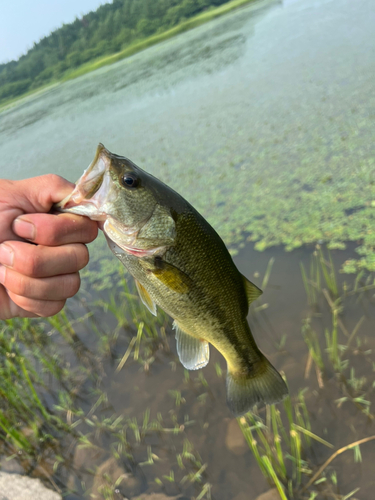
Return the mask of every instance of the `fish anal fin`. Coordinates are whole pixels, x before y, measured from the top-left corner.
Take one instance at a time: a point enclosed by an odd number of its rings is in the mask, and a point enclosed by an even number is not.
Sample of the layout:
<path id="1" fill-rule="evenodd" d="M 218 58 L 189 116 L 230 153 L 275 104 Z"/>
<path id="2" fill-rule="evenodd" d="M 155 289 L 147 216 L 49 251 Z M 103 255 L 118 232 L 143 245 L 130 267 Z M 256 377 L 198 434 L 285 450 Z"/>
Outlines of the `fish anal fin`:
<path id="1" fill-rule="evenodd" d="M 190 277 L 173 265 L 161 259 L 155 259 L 155 268 L 150 270 L 156 278 L 160 280 L 163 284 L 172 290 L 180 294 L 183 294 L 188 292 L 192 285 L 192 281 Z"/>
<path id="2" fill-rule="evenodd" d="M 196 370 L 205 367 L 209 360 L 209 345 L 207 341 L 196 338 L 184 332 L 174 320 L 173 327 L 176 331 L 176 340 L 177 352 L 181 363 L 187 370 Z"/>
<path id="3" fill-rule="evenodd" d="M 156 316 L 157 314 L 157 308 L 155 302 L 154 302 L 145 288 L 138 280 L 135 280 L 136 287 L 137 289 L 142 302 L 151 313 Z"/>
<path id="4" fill-rule="evenodd" d="M 250 281 L 244 276 L 242 276 L 244 285 L 245 286 L 246 294 L 248 299 L 248 303 L 249 305 L 260 296 L 263 292 L 263 291 Z"/>
<path id="5" fill-rule="evenodd" d="M 285 382 L 279 373 L 262 354 L 260 359 L 247 376 L 233 372 L 228 369 L 227 380 L 227 403 L 230 409 L 235 416 L 240 416 L 248 412 L 258 403 L 265 404 L 271 404 L 279 402 L 288 395 L 288 389 Z"/>

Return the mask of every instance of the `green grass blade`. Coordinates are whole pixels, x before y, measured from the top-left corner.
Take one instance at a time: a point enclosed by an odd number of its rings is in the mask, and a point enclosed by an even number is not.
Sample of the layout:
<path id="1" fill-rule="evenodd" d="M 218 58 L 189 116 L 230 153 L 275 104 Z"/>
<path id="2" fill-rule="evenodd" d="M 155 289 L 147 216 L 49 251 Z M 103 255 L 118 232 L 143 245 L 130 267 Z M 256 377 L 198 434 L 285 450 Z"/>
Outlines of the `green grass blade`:
<path id="1" fill-rule="evenodd" d="M 285 494 L 284 489 L 268 457 L 266 456 L 262 456 L 261 459 L 264 464 L 265 468 L 267 471 L 270 478 L 271 478 L 275 485 L 278 491 L 281 498 L 281 500 L 288 500 Z"/>

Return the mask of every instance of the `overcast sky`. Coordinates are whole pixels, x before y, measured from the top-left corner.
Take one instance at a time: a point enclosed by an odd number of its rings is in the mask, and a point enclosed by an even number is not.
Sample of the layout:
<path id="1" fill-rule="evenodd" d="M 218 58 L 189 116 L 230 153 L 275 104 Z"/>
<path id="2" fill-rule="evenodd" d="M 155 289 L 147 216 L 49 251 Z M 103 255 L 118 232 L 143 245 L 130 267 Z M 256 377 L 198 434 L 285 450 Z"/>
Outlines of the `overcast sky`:
<path id="1" fill-rule="evenodd" d="M 0 63 L 6 62 L 15 59 L 26 53 L 28 49 L 32 47 L 34 42 L 38 41 L 55 29 L 59 27 L 64 23 L 72 22 L 75 18 L 94 10 L 100 5 L 109 2 L 106 0 L 8 0 L 0 0 Z"/>

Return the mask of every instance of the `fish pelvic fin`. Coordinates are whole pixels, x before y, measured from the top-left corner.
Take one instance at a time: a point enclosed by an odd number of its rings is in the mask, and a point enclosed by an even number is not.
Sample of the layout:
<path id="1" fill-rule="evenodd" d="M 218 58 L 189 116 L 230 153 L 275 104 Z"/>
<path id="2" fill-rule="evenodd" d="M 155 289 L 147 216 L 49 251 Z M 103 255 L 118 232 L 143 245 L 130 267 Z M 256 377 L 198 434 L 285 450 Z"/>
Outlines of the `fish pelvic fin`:
<path id="1" fill-rule="evenodd" d="M 236 417 L 246 413 L 259 403 L 268 404 L 276 403 L 284 399 L 288 394 L 288 390 L 285 382 L 279 373 L 266 358 L 261 353 L 261 358 L 254 366 L 254 370 L 248 375 L 239 374 L 231 372 L 228 367 L 227 382 L 227 403 L 229 408 Z"/>
<path id="2" fill-rule="evenodd" d="M 135 281 L 136 287 L 142 302 L 151 313 L 155 316 L 157 316 L 157 307 L 155 303 L 151 298 L 148 292 L 139 281 L 135 279 Z"/>
<path id="3" fill-rule="evenodd" d="M 187 370 L 196 370 L 202 368 L 208 364 L 209 358 L 209 345 L 207 341 L 196 338 L 184 332 L 174 320 L 173 327 L 176 331 L 176 340 L 177 352 L 181 363 Z"/>

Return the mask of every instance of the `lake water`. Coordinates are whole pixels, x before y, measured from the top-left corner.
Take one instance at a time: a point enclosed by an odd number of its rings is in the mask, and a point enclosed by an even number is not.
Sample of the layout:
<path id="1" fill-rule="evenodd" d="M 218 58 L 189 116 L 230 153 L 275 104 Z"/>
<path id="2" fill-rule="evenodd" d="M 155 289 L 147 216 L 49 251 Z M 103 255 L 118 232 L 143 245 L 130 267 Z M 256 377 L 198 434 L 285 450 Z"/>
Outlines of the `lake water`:
<path id="1" fill-rule="evenodd" d="M 8 178 L 21 178 L 53 171 L 74 181 L 92 160 L 97 143 L 102 142 L 109 150 L 128 157 L 173 187 L 191 202 L 213 225 L 228 244 L 240 243 L 243 232 L 251 232 L 262 248 L 270 244 L 283 244 L 291 248 L 319 239 L 339 241 L 358 239 L 358 226 L 369 228 L 375 201 L 375 143 L 374 136 L 375 102 L 374 82 L 375 66 L 374 10 L 372 0 L 353 2 L 346 0 L 324 1 L 311 0 L 281 3 L 267 2 L 262 8 L 250 6 L 149 49 L 130 58 L 54 88 L 0 115 L 0 142 L 1 176 Z M 358 205 L 368 206 L 370 213 L 356 212 Z M 346 214 L 348 210 L 355 212 L 350 220 Z"/>
<path id="2" fill-rule="evenodd" d="M 356 241 L 368 236 L 374 227 L 375 193 L 375 9 L 373 0 L 298 0 L 255 3 L 122 61 L 50 89 L 0 113 L 0 175 L 4 178 L 18 179 L 53 172 L 75 181 L 93 158 L 97 143 L 102 142 L 111 151 L 128 157 L 181 193 L 206 217 L 236 254 L 235 263 L 250 280 L 256 271 L 264 275 L 270 257 L 277 257 L 263 301 L 269 307 L 251 317 L 254 336 L 275 365 L 285 371 L 293 395 L 306 385 L 311 389 L 306 397 L 310 405 L 313 430 L 338 447 L 374 433 L 374 424 L 355 408 L 333 404 L 342 394 L 330 379 L 323 389 L 304 377 L 308 351 L 301 335 L 301 321 L 309 311 L 298 262 L 308 263 L 313 246 L 305 246 L 286 254 L 279 245 L 257 253 L 247 239 L 257 242 L 257 249 L 281 243 L 291 249 L 306 243 Z M 225 382 L 215 373 L 215 363 L 224 364 L 216 352 L 204 373 L 210 390 L 206 390 L 200 379 L 184 383 L 184 371 L 176 361 L 173 336 L 168 325 L 167 330 L 171 352 L 161 349 L 148 374 L 135 361 L 116 375 L 113 360 L 104 362 L 105 383 L 111 414 L 140 418 L 148 407 L 153 417 L 171 407 L 171 391 L 180 391 L 187 402 L 174 410 L 179 423 L 187 412 L 195 423 L 186 429 L 186 436 L 207 465 L 203 479 L 212 485 L 212 499 L 254 499 L 268 488 L 249 450 L 237 434 L 225 404 Z M 370 443 L 362 450 L 363 464 L 354 464 L 352 458 L 343 458 L 337 467 L 341 495 L 360 485 L 359 499 L 371 500 L 375 484 L 373 474 L 374 446 Z M 137 498 L 137 493 L 160 491 L 152 479 L 176 459 L 177 445 L 170 437 L 153 439 L 164 464 L 139 473 L 135 465 L 131 470 L 138 480 L 128 498 Z M 359 301 L 349 300 L 343 319 L 350 333 L 364 314 L 362 341 L 368 350 L 374 347 L 374 301 L 371 295 Z M 180 485 L 164 481 L 163 491 L 170 495 L 199 495 L 193 484 Z M 358 242 L 332 254 L 337 268 L 354 255 Z M 368 354 L 365 364 L 359 353 L 352 365 L 371 381 L 374 376 Z M 132 334 L 115 343 L 113 357 L 122 358 Z M 330 454 L 319 446 L 311 452 L 319 466 Z M 138 448 L 135 442 L 133 451 L 140 461 L 147 459 L 146 443 Z M 83 459 L 99 467 L 109 459 L 107 454 Z M 323 333 L 330 315 L 323 307 L 318 321 Z M 79 326 L 78 334 L 89 343 L 90 327 Z M 285 346 L 277 349 L 285 333 Z M 102 447 L 109 445 L 110 439 L 103 438 Z M 374 395 L 369 388 L 368 396 L 374 403 Z M 78 314 L 80 306 L 69 306 Z"/>

